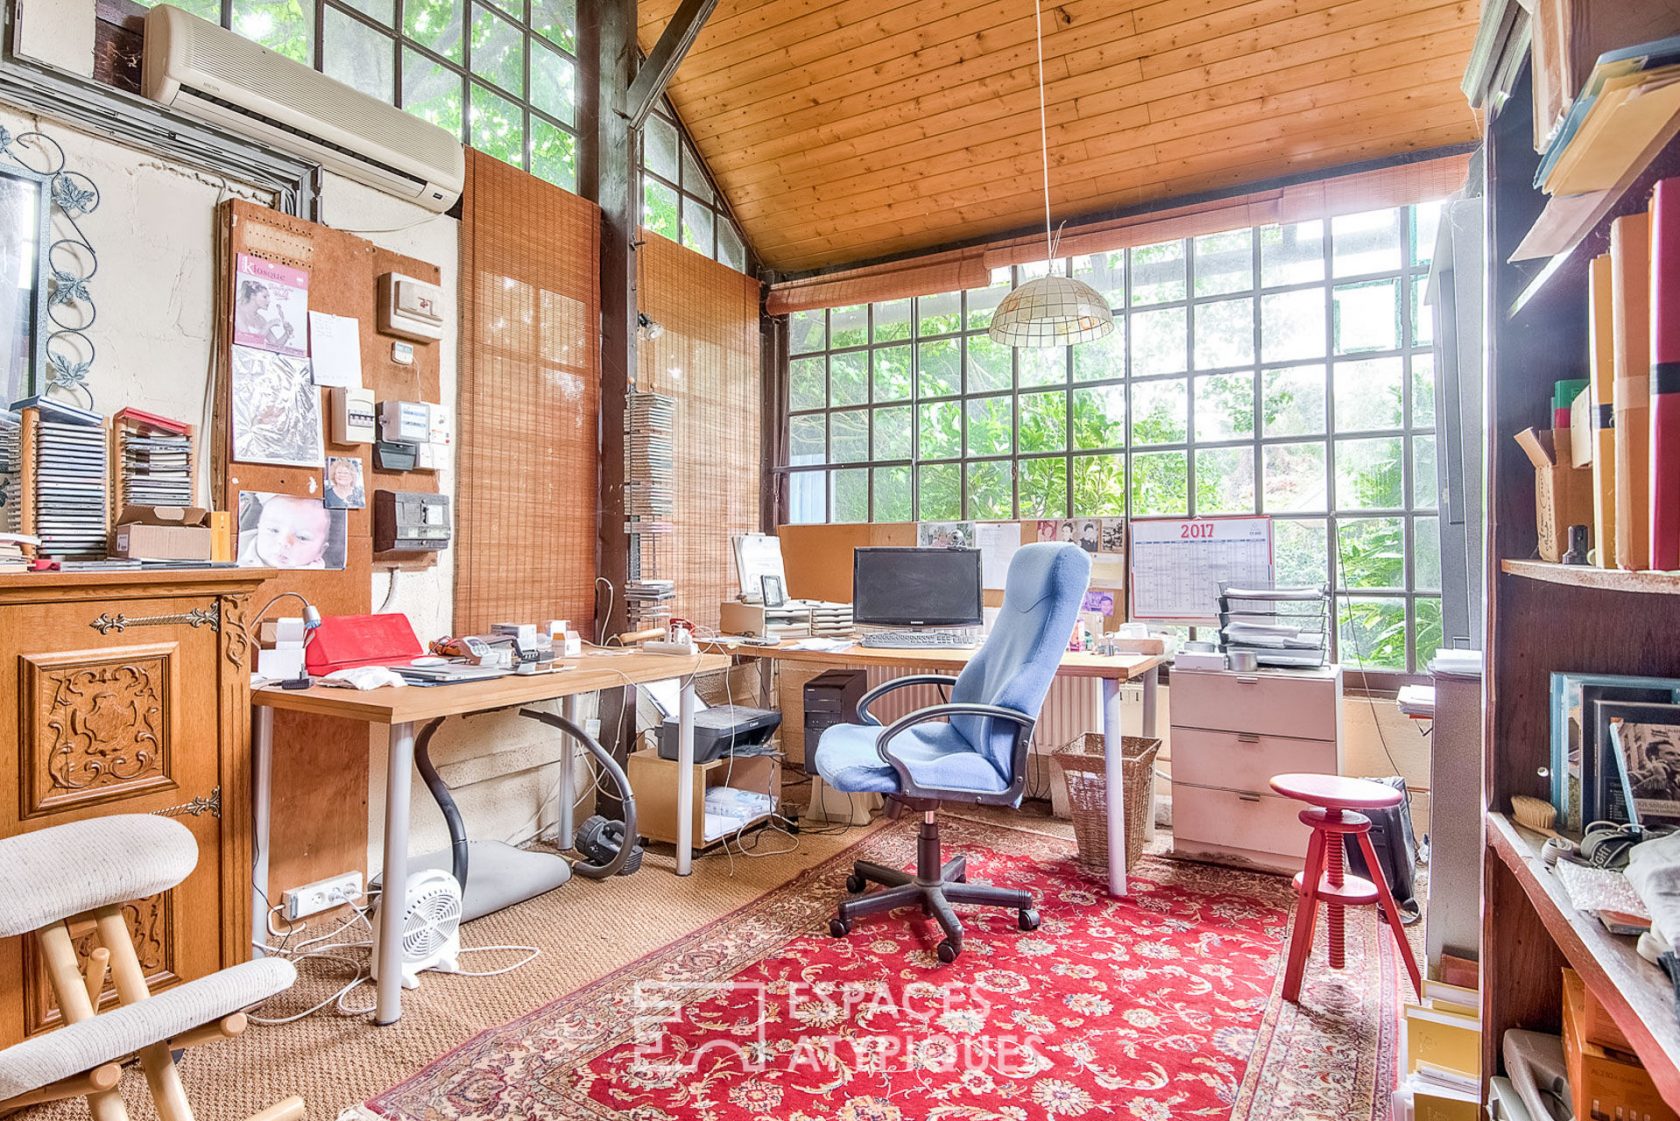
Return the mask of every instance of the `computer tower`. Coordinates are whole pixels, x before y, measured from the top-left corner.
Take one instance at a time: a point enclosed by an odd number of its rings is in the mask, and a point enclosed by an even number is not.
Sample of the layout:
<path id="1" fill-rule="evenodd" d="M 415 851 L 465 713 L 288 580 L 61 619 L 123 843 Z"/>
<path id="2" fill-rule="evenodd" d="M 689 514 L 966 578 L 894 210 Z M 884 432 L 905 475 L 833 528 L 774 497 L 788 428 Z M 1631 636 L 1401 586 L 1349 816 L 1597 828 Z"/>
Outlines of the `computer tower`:
<path id="1" fill-rule="evenodd" d="M 1403 914 L 1414 917 L 1419 911 L 1415 898 L 1415 873 L 1417 861 L 1417 848 L 1411 820 L 1409 800 L 1404 777 L 1394 776 L 1370 780 L 1398 789 L 1404 797 L 1398 805 L 1381 809 L 1359 811 L 1371 819 L 1370 839 L 1382 872 Z M 1348 868 L 1353 874 L 1374 880 L 1357 842 L 1350 834 L 1346 842 Z"/>
<path id="2" fill-rule="evenodd" d="M 808 681 L 803 689 L 805 770 L 811 777 L 811 796 L 805 817 L 809 822 L 859 825 L 869 823 L 871 811 L 879 808 L 881 801 L 878 795 L 859 795 L 833 790 L 816 773 L 813 762 L 818 743 L 823 731 L 836 724 L 857 722 L 857 704 L 867 689 L 867 677 L 864 671 L 830 670 Z"/>
<path id="3" fill-rule="evenodd" d="M 808 681 L 803 688 L 804 730 L 805 755 L 809 763 L 823 731 L 836 724 L 857 722 L 857 704 L 867 689 L 867 675 L 863 671 L 829 670 Z"/>

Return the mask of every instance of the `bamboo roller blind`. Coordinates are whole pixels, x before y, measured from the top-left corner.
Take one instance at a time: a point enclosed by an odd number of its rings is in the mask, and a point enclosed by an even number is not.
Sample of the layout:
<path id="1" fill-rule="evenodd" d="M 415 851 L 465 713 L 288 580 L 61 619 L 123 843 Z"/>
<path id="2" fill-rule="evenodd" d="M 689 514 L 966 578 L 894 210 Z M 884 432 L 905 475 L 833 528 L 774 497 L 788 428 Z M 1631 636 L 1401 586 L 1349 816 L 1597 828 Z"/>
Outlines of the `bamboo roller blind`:
<path id="1" fill-rule="evenodd" d="M 1405 164 L 1100 222 L 1067 227 L 1056 252 L 1063 257 L 1091 254 L 1276 223 L 1293 223 L 1443 198 L 1463 185 L 1470 157 L 1463 155 Z M 1040 233 L 984 245 L 773 285 L 766 308 L 771 315 L 930 294 L 987 285 L 992 268 L 1043 261 L 1044 239 Z"/>
<path id="2" fill-rule="evenodd" d="M 637 263 L 640 310 L 665 329 L 658 339 L 643 338 L 638 347 L 638 378 L 643 388 L 676 397 L 673 449 L 674 530 L 656 543 L 657 556 L 643 558 L 642 576 L 675 581 L 674 614 L 704 627 L 717 627 L 720 600 L 734 597 L 738 589 L 730 540 L 734 534 L 759 531 L 761 399 L 760 283 L 657 235 L 645 232 Z"/>
<path id="3" fill-rule="evenodd" d="M 492 622 L 567 618 L 589 631 L 593 614 L 599 480 L 599 210 L 594 204 L 469 148 L 460 245 L 461 336 L 459 370 L 454 622 L 457 634 L 486 630 Z"/>

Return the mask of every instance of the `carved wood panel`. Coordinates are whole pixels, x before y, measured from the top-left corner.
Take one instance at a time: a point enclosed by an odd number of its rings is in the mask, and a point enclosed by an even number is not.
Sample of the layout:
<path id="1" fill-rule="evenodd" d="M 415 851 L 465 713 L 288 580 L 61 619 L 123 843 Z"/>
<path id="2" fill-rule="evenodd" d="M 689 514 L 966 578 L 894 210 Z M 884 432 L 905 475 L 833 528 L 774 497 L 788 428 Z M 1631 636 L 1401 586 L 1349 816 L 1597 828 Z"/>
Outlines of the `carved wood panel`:
<path id="1" fill-rule="evenodd" d="M 177 692 L 178 646 L 171 642 L 105 649 L 20 656 L 19 726 L 21 818 L 28 818 L 175 786 L 171 707 Z"/>
<path id="2" fill-rule="evenodd" d="M 176 944 L 174 891 L 170 891 L 121 905 L 121 909 L 149 987 L 154 993 L 178 980 L 174 948 Z M 37 940 L 29 937 L 25 942 L 25 989 L 26 1031 L 32 1033 L 54 1026 L 62 1019 Z M 92 922 L 73 926 L 73 941 L 79 960 L 85 963 L 89 954 L 100 942 Z M 116 1003 L 117 993 L 109 977 L 100 1002 L 101 1007 Z"/>

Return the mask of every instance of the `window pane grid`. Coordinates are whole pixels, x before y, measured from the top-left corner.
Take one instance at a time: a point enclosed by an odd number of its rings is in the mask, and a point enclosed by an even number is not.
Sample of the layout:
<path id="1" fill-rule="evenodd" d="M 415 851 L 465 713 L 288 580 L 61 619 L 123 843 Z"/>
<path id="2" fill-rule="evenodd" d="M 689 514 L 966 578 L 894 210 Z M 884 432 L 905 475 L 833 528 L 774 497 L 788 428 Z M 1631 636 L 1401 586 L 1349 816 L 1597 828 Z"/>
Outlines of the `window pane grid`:
<path id="1" fill-rule="evenodd" d="M 643 226 L 740 272 L 751 271 L 745 242 L 720 191 L 716 188 L 687 135 L 667 102 L 662 99 L 650 114 L 642 133 L 640 166 L 644 204 Z"/>
<path id="2" fill-rule="evenodd" d="M 1097 276 L 1115 305 L 1117 348 L 996 352 L 983 330 L 1003 293 L 1044 268 L 996 270 L 989 286 L 845 311 L 863 332 L 837 347 L 833 311 L 803 313 L 790 347 L 796 358 L 851 355 L 873 370 L 885 350 L 905 381 L 884 398 L 871 378 L 861 406 L 904 405 L 912 414 L 909 457 L 871 459 L 871 467 L 903 471 L 909 499 L 894 494 L 893 513 L 918 520 L 1008 520 L 1105 514 L 1191 516 L 1250 512 L 1271 514 L 1279 539 L 1278 580 L 1326 582 L 1337 592 L 1337 657 L 1369 669 L 1412 670 L 1431 654 L 1439 634 L 1438 513 L 1434 479 L 1433 354 L 1415 294 L 1428 268 L 1409 247 L 1419 234 L 1415 207 L 1340 220 L 1238 231 L 1112 253 L 1105 264 L 1060 260 L 1057 271 Z M 821 417 L 840 405 L 806 400 L 789 417 Z M 851 469 L 802 459 L 789 476 Z M 871 494 L 869 517 L 883 517 Z"/>

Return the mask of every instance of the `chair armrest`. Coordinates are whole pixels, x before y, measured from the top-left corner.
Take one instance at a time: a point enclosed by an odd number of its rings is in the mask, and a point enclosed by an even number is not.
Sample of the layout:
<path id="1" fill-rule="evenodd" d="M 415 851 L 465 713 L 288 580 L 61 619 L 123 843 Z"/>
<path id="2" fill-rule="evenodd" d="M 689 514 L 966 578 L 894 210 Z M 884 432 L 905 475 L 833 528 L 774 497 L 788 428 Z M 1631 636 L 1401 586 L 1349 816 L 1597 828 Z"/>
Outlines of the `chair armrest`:
<path id="1" fill-rule="evenodd" d="M 1008 721 L 1016 725 L 1015 753 L 1017 765 L 1014 785 L 1024 781 L 1023 767 L 1025 746 L 1029 742 L 1036 720 L 1016 710 L 989 704 L 957 702 L 930 706 L 911 712 L 888 726 L 876 740 L 877 754 L 897 773 L 903 793 L 913 797 L 936 797 L 945 792 L 920 787 L 902 764 L 890 752 L 890 743 L 894 738 L 916 725 L 957 716 L 971 716 Z"/>
<path id="2" fill-rule="evenodd" d="M 940 674 L 912 674 L 890 679 L 867 691 L 859 700 L 857 707 L 857 713 L 861 723 L 879 726 L 880 722 L 868 710 L 875 700 L 897 689 L 917 685 L 938 685 L 948 687 L 954 686 L 957 680 L 955 676 Z"/>

